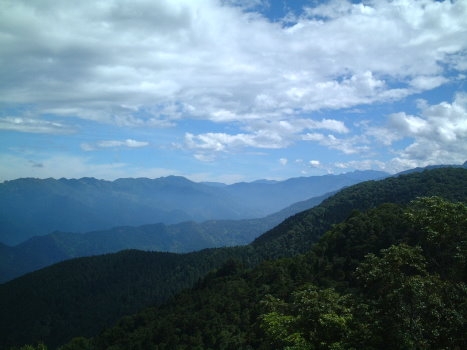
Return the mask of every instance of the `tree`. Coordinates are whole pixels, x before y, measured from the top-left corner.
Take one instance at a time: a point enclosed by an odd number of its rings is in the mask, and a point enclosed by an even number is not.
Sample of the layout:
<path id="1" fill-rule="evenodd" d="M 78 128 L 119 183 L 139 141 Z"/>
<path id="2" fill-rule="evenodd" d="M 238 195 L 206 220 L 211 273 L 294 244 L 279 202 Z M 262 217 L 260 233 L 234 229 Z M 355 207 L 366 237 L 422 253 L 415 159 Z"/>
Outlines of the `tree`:
<path id="1" fill-rule="evenodd" d="M 356 270 L 356 275 L 361 287 L 362 299 L 358 314 L 359 321 L 369 329 L 370 339 L 364 339 L 365 344 L 373 344 L 376 348 L 399 349 L 443 349 L 460 347 L 465 338 L 465 326 L 466 316 L 465 301 L 467 297 L 465 285 L 454 284 L 449 281 L 443 281 L 438 275 L 430 274 L 426 271 L 427 263 L 421 247 L 412 247 L 401 243 L 382 250 L 380 257 L 370 253 Z"/>
<path id="2" fill-rule="evenodd" d="M 31 345 L 25 345 L 17 349 L 18 350 L 47 350 L 47 347 L 42 343 L 40 343 L 35 346 Z M 12 348 L 11 350 L 16 350 L 16 348 Z"/>
<path id="3" fill-rule="evenodd" d="M 413 227 L 420 237 L 420 243 L 425 251 L 431 266 L 444 278 L 452 278 L 458 281 L 467 281 L 467 206 L 461 202 L 455 203 L 444 200 L 443 198 L 434 196 L 418 198 L 410 203 L 407 216 Z"/>
<path id="4" fill-rule="evenodd" d="M 75 337 L 77 338 L 73 338 L 69 343 L 60 347 L 59 350 L 89 350 L 93 349 L 92 341 L 86 338 L 82 337 Z"/>
<path id="5" fill-rule="evenodd" d="M 279 299 L 269 296 L 263 302 L 270 312 L 261 316 L 262 325 L 273 345 L 282 347 L 286 349 L 345 349 L 350 331 L 349 325 L 353 317 L 350 305 L 350 297 L 346 295 L 342 296 L 331 288 L 320 289 L 310 283 L 303 288 L 293 293 L 291 302 L 287 303 Z"/>

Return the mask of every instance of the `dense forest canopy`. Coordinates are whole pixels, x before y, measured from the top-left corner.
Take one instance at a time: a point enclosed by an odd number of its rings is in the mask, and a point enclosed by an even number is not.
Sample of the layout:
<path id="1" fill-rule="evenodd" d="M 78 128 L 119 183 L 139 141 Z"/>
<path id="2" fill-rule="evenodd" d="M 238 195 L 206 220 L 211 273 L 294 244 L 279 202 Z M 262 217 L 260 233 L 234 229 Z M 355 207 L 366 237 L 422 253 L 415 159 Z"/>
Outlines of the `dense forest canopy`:
<path id="1" fill-rule="evenodd" d="M 49 328 L 49 338 L 40 336 L 41 328 L 35 328 L 39 335 L 28 343 L 44 341 L 49 348 L 76 349 L 353 349 L 462 349 L 467 340 L 467 263 L 467 171 L 462 169 L 438 169 L 379 181 L 372 181 L 345 189 L 311 210 L 295 215 L 248 246 L 240 247 L 232 254 L 225 254 L 223 249 L 206 252 L 203 260 L 215 252 L 219 258 L 217 268 L 205 277 L 197 280 L 192 287 L 177 293 L 166 302 L 121 319 L 114 327 L 109 326 L 90 337 L 86 333 L 69 332 L 75 339 L 61 342 L 52 319 L 36 325 Z M 1 286 L 0 292 L 10 291 L 24 279 Z M 131 251 L 126 262 L 129 268 L 140 253 Z M 31 330 L 28 326 L 21 330 L 27 337 Z M 10 315 L 11 324 L 21 313 Z M 90 260 L 82 259 L 78 265 L 88 263 L 93 266 Z M 101 300 L 97 299 L 94 304 L 96 313 Z M 70 312 L 65 306 L 55 311 Z M 10 327 L 12 340 L 16 329 Z M 145 290 L 155 287 L 147 284 Z M 61 323 L 67 319 L 61 315 Z M 17 305 L 13 300 L 10 307 Z M 110 254 L 106 259 L 113 260 Z M 61 314 L 48 314 L 53 317 Z"/>
<path id="2" fill-rule="evenodd" d="M 405 205 L 386 204 L 365 212 L 355 212 L 345 221 L 329 230 L 308 253 L 291 258 L 265 262 L 253 269 L 246 268 L 241 264 L 232 260 L 202 280 L 193 288 L 180 293 L 170 302 L 158 308 L 150 308 L 133 316 L 123 318 L 117 325 L 90 339 L 79 337 L 62 346 L 60 350 L 85 349 L 368 349 L 462 349 L 467 341 L 467 206 L 437 197 L 421 197 Z M 44 345 L 20 349 L 46 349 Z"/>
<path id="3" fill-rule="evenodd" d="M 355 212 L 349 219 L 333 228 L 306 254 L 289 259 L 266 262 L 253 270 L 231 263 L 210 275 L 191 290 L 181 294 L 167 305 L 158 309 L 149 309 L 135 316 L 121 320 L 117 326 L 86 342 L 91 349 L 172 349 L 176 348 L 227 349 L 461 349 L 467 340 L 467 240 L 467 206 L 462 203 L 453 203 L 437 197 L 424 197 L 411 202 L 408 206 L 394 205 L 383 205 L 367 212 Z M 74 345 L 83 339 L 69 344 L 61 349 L 81 348 Z"/>

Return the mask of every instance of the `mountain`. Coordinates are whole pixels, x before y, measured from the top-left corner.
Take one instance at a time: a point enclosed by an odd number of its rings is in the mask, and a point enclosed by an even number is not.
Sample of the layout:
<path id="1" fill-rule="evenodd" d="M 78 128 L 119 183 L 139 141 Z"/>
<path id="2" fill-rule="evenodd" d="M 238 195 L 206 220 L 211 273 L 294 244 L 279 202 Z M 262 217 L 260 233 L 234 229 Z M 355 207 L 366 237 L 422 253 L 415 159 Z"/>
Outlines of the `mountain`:
<path id="1" fill-rule="evenodd" d="M 150 224 L 159 222 L 172 223 L 190 220 L 205 220 L 213 218 L 233 218 L 238 219 L 257 214 L 253 207 L 233 201 L 225 192 L 217 190 L 212 187 L 195 183 L 181 177 L 169 177 L 152 180 L 148 179 L 120 179 L 112 182 L 90 178 L 69 179 L 18 179 L 0 184 L 0 220 L 1 234 L 0 241 L 7 244 L 17 244 L 31 237 L 46 234 L 54 231 L 83 232 L 118 226 Z"/>
<path id="2" fill-rule="evenodd" d="M 325 194 L 364 180 L 385 177 L 387 173 L 367 171 L 337 175 L 316 176 L 269 183 L 243 183 L 223 186 L 203 183 L 196 183 L 182 177 L 172 176 L 155 179 L 140 178 L 136 179 L 129 178 L 112 181 L 99 180 L 92 178 L 70 179 L 39 179 L 27 178 L 2 182 L 0 186 L 0 242 L 9 245 L 16 245 L 32 237 L 43 235 L 56 231 L 67 232 L 84 232 L 102 230 L 118 226 L 137 226 L 157 223 L 172 224 L 187 221 L 203 222 L 209 220 L 234 220 L 258 218 L 272 214 L 294 203 Z"/>
<path id="3" fill-rule="evenodd" d="M 247 200 L 249 204 L 255 207 L 260 207 L 270 213 L 277 211 L 294 203 L 330 192 L 364 181 L 384 178 L 389 175 L 383 172 L 367 170 L 369 171 L 357 171 L 349 173 L 337 175 L 326 175 L 320 176 L 292 178 L 284 181 L 268 181 L 263 180 L 247 183 L 243 182 L 230 185 L 225 190 L 233 197 L 240 201 Z"/>
<path id="4" fill-rule="evenodd" d="M 424 167 L 419 167 L 410 169 L 405 171 L 399 172 L 396 176 L 400 175 L 409 174 L 415 172 L 421 172 L 425 170 L 430 170 L 440 168 L 462 168 L 467 169 L 467 161 L 462 164 L 439 165 L 431 165 Z"/>
<path id="5" fill-rule="evenodd" d="M 467 204 L 455 203 L 436 197 L 422 197 L 403 205 L 385 204 L 364 212 L 353 212 L 351 216 L 328 231 L 305 254 L 286 259 L 265 262 L 251 270 L 231 260 L 196 284 L 194 288 L 184 291 L 162 306 L 148 308 L 132 316 L 124 317 L 113 327 L 107 329 L 92 339 L 77 338 L 60 349 L 116 349 L 257 349 L 261 350 L 274 349 L 463 349 L 467 341 L 467 279 L 466 260 Z"/>
<path id="6" fill-rule="evenodd" d="M 67 259 L 111 253 L 129 249 L 183 253 L 209 248 L 242 245 L 248 244 L 260 235 L 278 224 L 288 217 L 299 212 L 310 208 L 318 204 L 331 194 L 327 194 L 322 196 L 299 202 L 278 212 L 259 219 L 229 220 L 214 220 L 198 223 L 192 221 L 169 225 L 160 223 L 135 227 L 129 226 L 121 226 L 106 230 L 95 231 L 84 233 L 70 233 L 57 231 L 46 235 L 33 237 L 24 242 L 12 247 L 0 244 L 0 284 L 27 273 Z"/>
<path id="7" fill-rule="evenodd" d="M 376 240 L 375 248 L 383 248 L 393 240 L 384 228 L 394 229 L 394 240 L 400 243 L 406 239 L 398 235 L 405 232 L 403 224 L 397 224 L 395 219 L 406 216 L 399 211 L 376 220 L 370 218 L 356 222 L 361 226 L 346 231 L 354 241 L 332 243 L 342 251 L 337 256 L 318 250 L 310 263 L 303 260 L 325 232 L 331 229 L 343 229 L 340 223 L 357 215 L 359 211 L 366 211 L 388 202 L 404 205 L 421 196 L 439 196 L 451 201 L 467 201 L 467 169 L 443 168 L 389 178 L 378 181 L 369 181 L 343 189 L 314 208 L 294 215 L 246 246 L 213 249 L 187 254 L 180 254 L 131 251 L 66 261 L 0 285 L 0 347 L 43 341 L 52 347 L 61 344 L 76 336 L 92 336 L 100 333 L 103 327 L 110 325 L 120 317 L 148 306 L 160 304 L 183 289 L 192 286 L 198 281 L 195 288 L 181 294 L 170 304 L 121 321 L 117 329 L 110 329 L 96 339 L 97 348 L 129 349 L 150 348 L 164 334 L 171 339 L 164 340 L 165 348 L 205 348 L 200 341 L 213 343 L 212 348 L 252 348 L 241 339 L 260 331 L 258 308 L 268 304 L 273 306 L 267 295 L 290 300 L 293 288 L 321 279 L 324 287 L 333 285 L 332 278 L 339 276 L 342 286 L 348 285 L 345 271 L 334 269 L 334 263 L 345 264 L 353 262 L 353 256 L 346 253 L 350 243 L 364 256 L 366 247 Z M 242 346 L 223 346 L 221 341 L 240 342 Z M 218 270 L 206 280 L 199 279 L 214 268 Z M 440 258 L 449 263 L 449 251 L 443 252 Z M 209 291 L 217 291 L 215 295 L 203 293 L 203 286 L 209 286 Z M 245 289 L 241 286 L 254 281 L 254 287 Z M 259 267 L 246 275 L 244 268 Z M 323 242 L 321 248 L 331 247 L 331 242 Z M 250 333 L 238 332 L 238 324 Z M 339 321 L 339 315 L 324 319 Z M 338 300 L 339 295 L 331 295 L 325 297 Z M 314 275 L 321 270 L 327 276 Z M 268 344 L 268 348 L 286 347 Z M 449 242 L 443 242 L 443 246 L 453 247 Z M 441 313 L 444 304 L 438 307 Z M 83 340 L 78 339 L 73 346 Z M 437 252 L 430 247 L 432 254 Z"/>
<path id="8" fill-rule="evenodd" d="M 418 196 L 441 196 L 453 201 L 466 201 L 467 195 L 467 169 L 457 167 L 453 168 L 443 167 L 395 176 L 378 181 L 368 181 L 343 189 L 311 210 L 296 214 L 274 228 L 259 237 L 252 242 L 252 246 L 260 246 L 269 252 L 268 258 L 278 258 L 290 255 L 292 253 L 302 253 L 310 248 L 310 239 L 317 232 L 323 233 L 329 226 L 329 222 L 337 223 L 345 220 L 350 213 L 355 210 L 365 210 L 386 202 L 401 204 L 406 203 Z"/>

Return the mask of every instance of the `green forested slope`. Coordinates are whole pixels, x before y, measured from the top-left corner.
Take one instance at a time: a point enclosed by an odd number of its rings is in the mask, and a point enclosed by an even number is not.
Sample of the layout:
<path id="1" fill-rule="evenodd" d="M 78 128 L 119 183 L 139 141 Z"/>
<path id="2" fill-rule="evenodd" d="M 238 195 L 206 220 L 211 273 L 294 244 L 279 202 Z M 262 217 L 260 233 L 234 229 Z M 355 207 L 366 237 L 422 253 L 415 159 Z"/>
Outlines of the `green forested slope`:
<path id="1" fill-rule="evenodd" d="M 467 341 L 467 205 L 460 203 L 452 203 L 438 197 L 423 197 L 406 206 L 384 205 L 365 213 L 356 212 L 347 220 L 326 233 L 314 247 L 304 255 L 264 263 L 253 269 L 246 269 L 233 261 L 205 278 L 192 289 L 184 291 L 162 307 L 148 309 L 136 315 L 122 319 L 117 326 L 109 329 L 93 339 L 76 339 L 61 349 L 259 349 L 462 349 Z"/>
<path id="2" fill-rule="evenodd" d="M 222 269 L 220 275 L 211 275 L 197 286 L 196 292 L 185 292 L 176 298 L 187 298 L 188 302 L 176 301 L 156 310 L 148 310 L 145 316 L 137 316 L 137 321 L 127 320 L 124 338 L 129 339 L 135 336 L 128 333 L 132 330 L 138 333 L 150 332 L 152 339 L 144 338 L 144 342 L 163 343 L 153 334 L 168 335 L 176 332 L 176 342 L 181 337 L 196 344 L 196 339 L 208 333 L 200 321 L 201 331 L 195 333 L 184 327 L 190 325 L 197 329 L 196 319 L 208 319 L 215 334 L 221 326 L 225 338 L 237 339 L 238 343 L 223 348 L 239 348 L 243 338 L 251 339 L 254 348 L 266 342 L 258 316 L 266 311 L 257 303 L 269 293 L 278 298 L 290 299 L 293 288 L 299 288 L 303 283 L 319 282 L 319 286 L 345 286 L 351 282 L 347 277 L 353 267 L 368 250 L 365 246 L 366 239 L 356 237 L 356 242 L 348 241 L 343 245 L 352 245 L 360 255 L 330 257 L 306 262 L 306 258 L 300 255 L 293 260 L 265 261 L 281 257 L 292 257 L 309 252 L 313 244 L 331 227 L 356 214 L 355 210 L 366 210 L 387 202 L 406 203 L 418 196 L 438 195 L 451 200 L 467 201 L 467 169 L 437 169 L 383 180 L 363 183 L 341 191 L 315 208 L 293 216 L 249 245 L 232 249 L 215 249 L 206 251 L 199 255 L 193 254 L 189 269 L 183 261 L 188 255 L 177 255 L 174 261 L 181 261 L 167 268 L 164 262 L 157 263 L 164 276 L 178 276 L 180 284 L 170 283 L 162 277 L 149 277 L 155 266 L 148 262 L 144 263 L 140 278 L 131 278 L 135 270 L 134 262 L 139 260 L 144 255 L 157 262 L 156 253 L 131 252 L 123 264 L 114 266 L 114 255 L 107 256 L 108 264 L 102 264 L 103 257 L 76 260 L 72 263 L 60 264 L 0 286 L 0 306 L 3 311 L 0 315 L 0 324 L 4 345 L 42 340 L 51 345 L 55 345 L 65 341 L 72 336 L 96 334 L 102 326 L 107 325 L 126 313 L 147 305 L 156 304 L 195 281 L 211 268 L 217 268 L 230 259 L 237 261 Z M 238 325 L 231 327 L 222 320 L 233 313 L 227 311 L 231 307 L 242 312 L 242 316 L 235 316 L 236 321 L 243 323 L 246 334 L 238 330 Z M 193 311 L 183 311 L 183 304 L 195 311 L 210 300 L 219 302 L 208 314 L 188 316 Z M 385 221 L 391 225 L 381 223 L 378 228 L 394 230 L 405 223 L 393 224 L 400 215 L 390 215 Z M 369 250 L 376 252 L 394 242 L 387 234 L 381 234 L 382 241 Z M 195 295 L 203 292 L 198 288 L 210 288 L 223 292 L 220 296 Z M 97 277 L 91 279 L 92 273 L 80 273 L 83 269 L 82 265 L 88 265 L 90 270 L 100 271 Z M 263 261 L 261 269 L 245 272 L 240 266 L 251 267 Z M 118 342 L 108 332 L 97 341 Z M 210 348 L 218 349 L 221 341 L 212 335 Z M 231 281 L 234 277 L 241 280 L 229 286 L 217 281 L 224 279 Z M 194 278 L 183 278 L 189 271 L 198 271 Z M 347 268 L 334 268 L 354 260 L 354 264 Z M 249 285 L 245 292 L 235 290 L 244 283 Z M 123 291 L 126 293 L 127 306 L 121 307 Z M 146 323 L 151 325 L 149 330 L 138 327 Z M 170 323 L 174 316 L 182 325 Z M 164 317 L 156 320 L 151 315 L 155 313 Z M 193 298 L 198 301 L 197 307 L 190 303 Z M 390 234 L 397 238 L 402 232 L 395 232 Z M 185 319 L 193 321 L 183 326 Z M 253 336 L 247 332 L 258 330 Z M 214 284 L 206 283 L 209 279 L 214 280 Z M 218 318 L 220 326 L 213 325 Z M 26 299 L 29 307 L 23 306 Z M 123 271 L 127 277 L 121 278 Z M 252 307 L 245 306 L 242 300 Z M 237 299 L 241 304 L 235 306 Z M 250 286 L 251 281 L 258 283 Z M 252 299 L 256 295 L 260 298 Z"/>
<path id="3" fill-rule="evenodd" d="M 447 199 L 457 201 L 465 201 L 467 197 L 467 169 L 459 168 L 442 168 L 393 177 L 378 181 L 368 181 L 344 189 L 324 201 L 318 206 L 312 209 L 295 215 L 256 239 L 252 244 L 267 253 L 267 258 L 287 256 L 291 254 L 307 251 L 319 235 L 329 228 L 332 223 L 344 221 L 353 210 L 365 210 L 386 202 L 395 203 L 405 203 L 419 196 L 441 196 Z"/>
<path id="4" fill-rule="evenodd" d="M 0 286 L 0 348 L 13 344 L 32 343 L 41 340 L 50 345 L 57 345 L 77 335 L 93 335 L 100 331 L 102 327 L 110 325 L 121 316 L 133 313 L 149 305 L 161 303 L 174 295 L 178 291 L 191 286 L 207 273 L 233 257 L 247 261 L 253 249 L 245 247 L 239 248 L 232 247 L 223 249 L 207 249 L 202 251 L 186 254 L 151 252 L 128 250 L 117 253 L 85 258 L 78 258 L 63 262 L 27 275 Z"/>

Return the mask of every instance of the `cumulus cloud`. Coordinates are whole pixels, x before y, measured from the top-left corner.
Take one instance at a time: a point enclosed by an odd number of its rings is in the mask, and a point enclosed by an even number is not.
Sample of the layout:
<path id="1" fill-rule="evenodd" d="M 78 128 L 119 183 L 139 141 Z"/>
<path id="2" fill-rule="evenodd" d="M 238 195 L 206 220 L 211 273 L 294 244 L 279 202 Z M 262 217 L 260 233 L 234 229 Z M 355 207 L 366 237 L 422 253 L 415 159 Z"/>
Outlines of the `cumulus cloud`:
<path id="1" fill-rule="evenodd" d="M 241 133 L 233 135 L 222 133 L 208 133 L 196 135 L 189 133 L 185 133 L 185 146 L 190 149 L 195 149 L 199 151 L 212 152 L 217 152 L 228 151 L 247 147 L 266 148 L 274 149 L 275 148 L 280 148 L 285 146 L 285 140 L 281 139 L 280 135 L 266 132 L 262 130 L 254 134 L 249 134 Z"/>
<path id="2" fill-rule="evenodd" d="M 311 141 L 316 142 L 323 146 L 333 149 L 338 150 L 347 155 L 359 153 L 364 152 L 369 150 L 368 146 L 364 144 L 361 136 L 355 136 L 347 138 L 339 138 L 332 134 L 312 133 L 308 133 L 302 136 L 302 140 L 307 141 Z"/>
<path id="3" fill-rule="evenodd" d="M 319 121 L 298 118 L 291 121 L 285 120 L 272 121 L 262 120 L 251 121 L 244 127 L 247 132 L 234 134 L 220 133 L 206 133 L 197 135 L 190 133 L 185 133 L 185 139 L 184 148 L 189 149 L 196 150 L 198 160 L 212 160 L 216 158 L 215 152 L 228 152 L 237 151 L 247 148 L 277 149 L 286 147 L 297 141 L 307 138 L 301 134 L 308 130 L 324 129 L 344 134 L 349 131 L 343 122 L 330 119 L 324 119 Z"/>
<path id="4" fill-rule="evenodd" d="M 396 99 L 445 83 L 448 70 L 459 69 L 461 62 L 465 62 L 467 44 L 465 39 L 467 6 L 464 1 L 445 2 L 419 1 L 376 1 L 365 5 L 342 1 L 331 1 L 316 7 L 310 7 L 286 26 L 268 20 L 253 11 L 268 4 L 262 1 L 120 1 L 40 2 L 18 0 L 3 2 L 4 10 L 0 15 L 2 57 L 0 91 L 0 102 L 6 105 L 32 106 L 32 112 L 40 116 L 47 112 L 59 115 L 70 115 L 118 125 L 155 126 L 171 126 L 179 118 L 205 118 L 216 121 L 278 115 L 294 111 L 314 111 L 324 108 L 340 108 Z M 177 106 L 173 109 L 164 109 L 168 105 Z"/>
<path id="5" fill-rule="evenodd" d="M 368 133 L 389 145 L 400 140 L 407 140 L 408 146 L 392 151 L 398 154 L 391 162 L 396 169 L 402 169 L 414 166 L 423 166 L 431 164 L 448 163 L 454 164 L 463 163 L 467 157 L 467 93 L 457 94 L 452 103 L 444 102 L 430 106 L 426 101 L 419 101 L 419 115 L 410 115 L 403 112 L 391 114 L 385 127 L 372 129 Z"/>
<path id="6" fill-rule="evenodd" d="M 303 11 L 286 13 L 284 17 L 272 20 L 259 13 L 270 5 L 266 0 L 153 0 L 53 1 L 4 0 L 0 13 L 0 107 L 0 129 L 21 132 L 55 134 L 87 132 L 85 120 L 119 127 L 143 129 L 146 137 L 148 128 L 181 128 L 167 133 L 167 143 L 190 152 L 200 161 L 212 161 L 219 155 L 255 148 L 261 150 L 285 148 L 296 144 L 319 145 L 347 156 L 367 154 L 372 151 L 369 141 L 377 140 L 396 154 L 392 162 L 394 168 L 433 162 L 459 161 L 465 154 L 465 95 L 458 95 L 452 103 L 421 104 L 419 114 L 401 110 L 390 115 L 384 127 L 357 125 L 348 113 L 344 122 L 332 114 L 341 115 L 343 109 L 364 110 L 367 105 L 380 106 L 437 88 L 459 86 L 463 89 L 467 64 L 467 1 L 406 0 L 355 2 L 348 0 L 332 0 L 324 2 L 307 2 Z M 148 142 L 118 139 L 81 143 L 82 150 L 145 147 Z M 300 154 L 287 157 L 293 159 L 307 156 Z M 87 135 L 84 140 L 95 139 Z"/>

